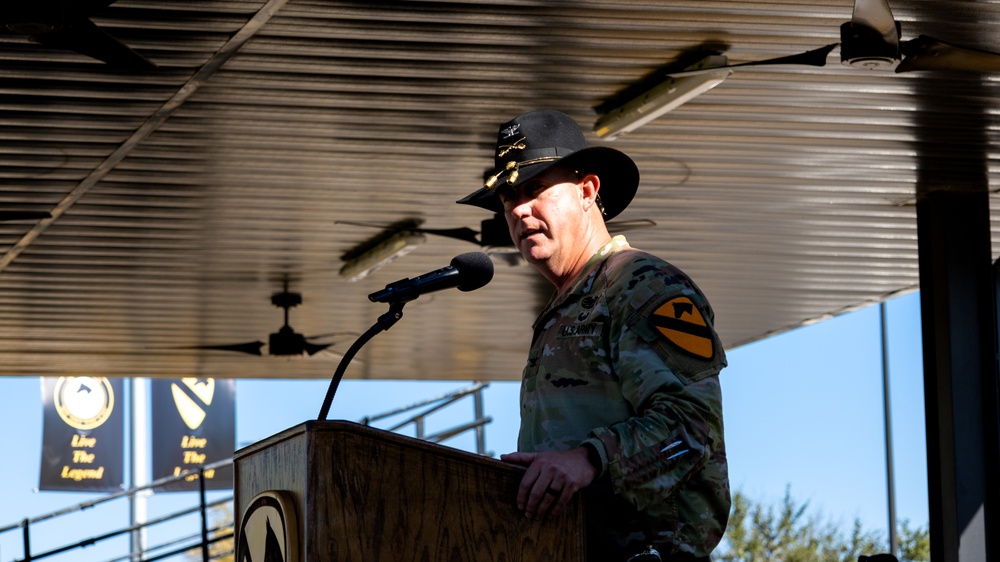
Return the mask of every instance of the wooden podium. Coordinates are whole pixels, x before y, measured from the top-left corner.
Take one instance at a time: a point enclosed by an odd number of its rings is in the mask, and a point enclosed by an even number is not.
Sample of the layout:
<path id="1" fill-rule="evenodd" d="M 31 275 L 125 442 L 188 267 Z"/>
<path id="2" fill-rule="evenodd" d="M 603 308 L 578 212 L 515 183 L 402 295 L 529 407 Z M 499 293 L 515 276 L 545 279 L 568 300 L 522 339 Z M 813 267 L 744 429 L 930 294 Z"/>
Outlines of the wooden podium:
<path id="1" fill-rule="evenodd" d="M 285 562 L 553 562 L 582 562 L 585 558 L 585 535 L 582 503 L 575 498 L 561 518 L 543 522 L 529 520 L 515 507 L 516 491 L 524 469 L 490 458 L 348 422 L 340 421 L 309 421 L 235 452 L 235 511 L 238 546 L 244 538 L 238 535 L 256 515 L 248 515 L 247 508 L 262 505 L 255 499 L 273 492 L 284 498 L 285 511 L 293 511 L 288 539 L 292 544 Z M 273 514 L 266 523 L 268 534 L 278 527 Z"/>

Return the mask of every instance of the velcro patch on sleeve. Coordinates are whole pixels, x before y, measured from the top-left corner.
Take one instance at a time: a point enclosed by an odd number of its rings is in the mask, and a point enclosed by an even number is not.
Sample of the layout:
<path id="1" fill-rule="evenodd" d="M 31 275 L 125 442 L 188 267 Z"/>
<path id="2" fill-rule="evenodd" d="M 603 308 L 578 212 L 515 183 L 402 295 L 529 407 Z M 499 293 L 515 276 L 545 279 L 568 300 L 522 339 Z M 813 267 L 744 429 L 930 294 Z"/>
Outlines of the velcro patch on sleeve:
<path id="1" fill-rule="evenodd" d="M 652 324 L 660 334 L 677 347 L 688 353 L 702 358 L 709 359 L 715 355 L 714 342 L 714 334 L 698 308 L 688 297 L 680 296 L 669 300 L 654 311 L 650 319 Z"/>

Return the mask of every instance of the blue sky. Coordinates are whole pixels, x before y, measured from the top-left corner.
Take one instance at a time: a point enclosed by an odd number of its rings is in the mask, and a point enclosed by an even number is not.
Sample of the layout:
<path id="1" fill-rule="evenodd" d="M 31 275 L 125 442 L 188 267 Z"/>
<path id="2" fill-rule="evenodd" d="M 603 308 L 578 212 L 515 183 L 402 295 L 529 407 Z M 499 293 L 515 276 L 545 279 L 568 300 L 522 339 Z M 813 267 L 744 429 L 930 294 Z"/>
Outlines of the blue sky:
<path id="1" fill-rule="evenodd" d="M 727 442 L 732 486 L 756 500 L 775 505 L 788 489 L 796 500 L 809 503 L 809 512 L 846 529 L 858 517 L 866 528 L 886 532 L 887 512 L 879 306 L 875 305 L 732 350 L 722 378 Z M 926 527 L 928 519 L 919 304 L 919 294 L 911 293 L 887 301 L 891 403 L 895 462 L 897 520 Z M 41 444 L 40 380 L 36 377 L 0 377 L 0 423 L 7 428 L 3 441 L 4 478 L 0 479 L 0 527 L 97 497 L 93 494 L 37 491 Z M 329 381 L 238 380 L 237 385 L 237 444 L 246 445 L 317 416 Z M 357 420 L 467 386 L 470 382 L 346 381 L 340 386 L 329 418 Z M 517 383 L 491 383 L 485 395 L 486 414 L 494 419 L 487 429 L 486 448 L 497 454 L 514 450 L 517 430 Z M 128 524 L 127 506 L 118 503 L 85 511 L 71 527 L 81 538 Z M 32 532 L 32 550 L 37 552 L 75 538 L 65 526 L 39 524 Z M 472 402 L 467 399 L 431 419 L 430 431 L 472 419 Z M 194 500 L 189 493 L 158 494 L 149 500 L 151 515 Z M 21 532 L 0 534 L 0 562 L 22 558 Z M 101 560 L 114 554 L 102 555 L 112 544 L 94 547 L 52 560 Z M 472 451 L 471 435 L 445 443 Z"/>

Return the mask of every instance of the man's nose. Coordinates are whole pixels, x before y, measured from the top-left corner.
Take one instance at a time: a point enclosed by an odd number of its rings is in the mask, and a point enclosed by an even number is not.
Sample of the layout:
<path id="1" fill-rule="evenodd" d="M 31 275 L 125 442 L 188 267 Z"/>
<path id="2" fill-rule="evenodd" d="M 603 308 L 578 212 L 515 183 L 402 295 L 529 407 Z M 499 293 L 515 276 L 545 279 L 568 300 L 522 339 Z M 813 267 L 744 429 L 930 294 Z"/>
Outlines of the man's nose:
<path id="1" fill-rule="evenodd" d="M 513 201 L 513 205 L 510 212 L 515 217 L 521 217 L 530 215 L 531 211 L 531 205 L 532 199 L 527 197 L 520 193 L 517 198 Z"/>

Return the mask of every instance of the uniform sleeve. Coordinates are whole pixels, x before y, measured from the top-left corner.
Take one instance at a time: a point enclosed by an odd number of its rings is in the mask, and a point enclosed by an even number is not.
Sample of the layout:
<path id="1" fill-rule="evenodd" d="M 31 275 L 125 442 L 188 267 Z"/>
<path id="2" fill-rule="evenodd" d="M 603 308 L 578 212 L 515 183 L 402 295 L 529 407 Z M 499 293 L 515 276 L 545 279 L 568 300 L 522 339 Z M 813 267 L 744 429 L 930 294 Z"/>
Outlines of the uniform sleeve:
<path id="1" fill-rule="evenodd" d="M 630 293 L 625 318 L 612 332 L 612 351 L 623 397 L 631 404 L 636 416 L 614 425 L 593 430 L 588 441 L 597 447 L 614 491 L 641 510 L 662 501 L 708 462 L 719 447 L 724 450 L 721 396 L 718 374 L 726 363 L 724 352 L 712 326 L 712 313 L 701 294 L 689 287 L 678 288 L 657 282 L 643 284 Z"/>

